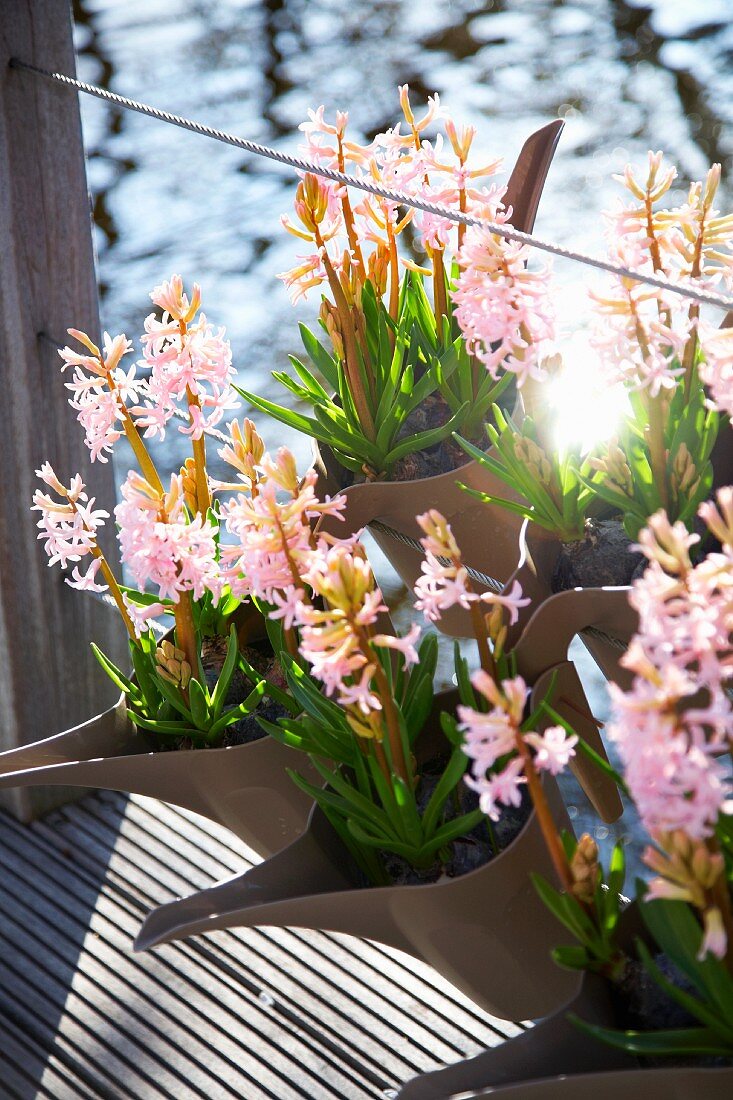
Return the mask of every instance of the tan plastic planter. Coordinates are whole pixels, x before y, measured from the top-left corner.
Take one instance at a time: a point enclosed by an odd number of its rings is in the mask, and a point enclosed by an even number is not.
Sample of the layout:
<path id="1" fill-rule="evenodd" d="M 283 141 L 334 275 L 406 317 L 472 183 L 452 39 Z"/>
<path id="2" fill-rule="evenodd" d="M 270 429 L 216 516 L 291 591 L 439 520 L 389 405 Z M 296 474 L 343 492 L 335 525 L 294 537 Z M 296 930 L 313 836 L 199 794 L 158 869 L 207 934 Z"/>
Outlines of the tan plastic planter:
<path id="1" fill-rule="evenodd" d="M 397 1100 L 448 1100 L 457 1094 L 483 1100 L 496 1096 L 512 1100 L 619 1100 L 726 1100 L 733 1094 L 733 1068 L 715 1069 L 689 1068 L 642 1068 L 637 1059 L 582 1033 L 566 1017 L 570 1011 L 585 1021 L 607 1027 L 618 1026 L 607 982 L 595 974 L 583 974 L 579 990 L 564 1006 L 523 1034 L 472 1058 L 413 1079 L 400 1090 Z M 635 935 L 646 936 L 637 908 L 634 904 L 623 914 L 619 927 L 620 938 L 630 946 Z"/>
<path id="2" fill-rule="evenodd" d="M 510 1100 L 676 1100 L 729 1100 L 733 1092 L 733 1068 L 641 1068 L 636 1059 L 583 1034 L 566 1019 L 566 1012 L 573 1012 L 583 1019 L 604 1026 L 615 1026 L 615 1018 L 605 981 L 585 974 L 579 994 L 562 1009 L 527 1032 L 463 1062 L 415 1078 L 400 1089 L 397 1100 L 447 1100 L 457 1095 L 483 1100 L 495 1097 Z"/>
<path id="3" fill-rule="evenodd" d="M 604 1026 L 614 1026 L 615 1019 L 606 982 L 592 975 L 583 975 L 578 991 L 560 1009 L 528 1031 L 474 1057 L 413 1079 L 400 1090 L 397 1100 L 446 1100 L 456 1094 L 494 1095 L 494 1088 L 502 1095 L 506 1085 L 508 1095 L 525 1096 L 524 1090 L 537 1079 L 574 1074 L 637 1067 L 636 1060 L 621 1052 L 585 1036 L 566 1019 L 566 1013 L 575 1011 L 582 1019 Z M 553 928 L 556 941 L 567 935 L 556 922 Z M 584 1100 L 597 1100 L 593 1088 L 583 1094 Z M 490 1086 L 491 1093 L 480 1092 Z"/>
<path id="4" fill-rule="evenodd" d="M 448 519 L 466 562 L 476 569 L 503 582 L 516 570 L 519 555 L 518 544 L 523 521 L 500 506 L 485 504 L 472 498 L 459 487 L 459 482 L 483 492 L 507 496 L 507 487 L 477 462 L 472 461 L 455 471 L 407 482 L 371 482 L 352 485 L 342 491 L 347 501 L 341 520 L 325 515 L 318 529 L 343 537 L 357 532 L 376 520 L 413 539 L 419 539 L 423 534 L 414 517 L 435 507 Z M 373 528 L 369 531 L 407 587 L 412 588 L 420 575 L 424 554 L 392 536 Z M 435 626 L 443 633 L 458 637 L 470 636 L 472 632 L 470 614 L 461 608 L 451 608 Z M 316 465 L 327 491 L 332 494 L 339 491 L 337 479 L 340 469 L 325 448 L 317 448 Z M 486 586 L 476 583 L 476 591 L 486 590 Z"/>
<path id="5" fill-rule="evenodd" d="M 521 1084 L 474 1094 L 476 1100 L 498 1097 L 502 1100 L 618 1100 L 622 1097 L 626 1100 L 729 1100 L 733 1092 L 733 1069 L 669 1068 L 665 1069 L 640 1069 L 606 1073 L 594 1073 L 570 1077 L 556 1077 L 552 1079 Z"/>
<path id="6" fill-rule="evenodd" d="M 278 851 L 304 832 L 312 802 L 298 789 L 286 773 L 286 767 L 308 767 L 303 754 L 282 745 L 267 736 L 249 744 L 224 748 L 151 752 L 149 745 L 130 722 L 122 696 L 117 705 L 83 724 L 47 739 L 0 754 L 0 788 L 42 785 L 104 788 L 151 796 L 197 812 L 231 830 L 264 857 Z M 315 782 L 319 781 L 314 770 L 308 777 Z"/>
<path id="7" fill-rule="evenodd" d="M 636 1059 L 584 1035 L 564 1017 L 571 1010 L 583 1019 L 605 1026 L 614 1026 L 614 1017 L 605 982 L 592 976 L 585 976 L 580 993 L 565 1007 L 527 1032 L 461 1063 L 413 1079 L 400 1090 L 397 1100 L 446 1100 L 457 1095 L 483 1100 L 496 1097 L 508 1100 L 671 1100 L 729 1100 L 733 1092 L 733 1068 L 641 1068 Z"/>
<path id="8" fill-rule="evenodd" d="M 551 877 L 552 870 L 534 813 L 512 845 L 488 864 L 462 877 L 433 884 L 356 889 L 349 871 L 351 859 L 320 809 L 314 808 L 306 834 L 284 851 L 246 873 L 154 910 L 144 923 L 135 945 L 138 950 L 216 929 L 263 925 L 292 926 L 333 931 L 374 939 L 404 951 L 434 966 L 441 974 L 487 1010 L 505 1018 L 521 1019 L 549 1012 L 578 992 L 579 977 L 553 965 L 549 953 L 557 926 L 540 901 L 528 876 L 529 869 Z M 547 790 L 559 821 L 568 824 L 556 785 L 548 781 Z"/>
<path id="9" fill-rule="evenodd" d="M 538 671 L 566 658 L 570 643 L 575 635 L 579 635 L 605 676 L 624 687 L 630 686 L 631 675 L 618 663 L 638 625 L 638 618 L 628 601 L 630 586 L 573 589 L 552 594 L 551 581 L 560 548 L 558 540 L 536 526 L 525 522 L 519 534 L 519 565 L 507 581 L 507 587 L 517 580 L 531 603 L 520 612 L 518 623 L 510 629 L 507 644 L 516 650 L 523 675 L 531 680 Z"/>
<path id="10" fill-rule="evenodd" d="M 355 484 L 344 490 L 347 500 L 345 523 L 328 523 L 328 529 L 341 534 L 352 533 L 376 519 L 415 539 L 422 534 L 414 519 L 415 515 L 435 507 L 448 518 L 467 562 L 476 568 L 503 581 L 516 566 L 516 542 L 521 522 L 502 509 L 488 507 L 469 497 L 457 487 L 458 480 L 481 491 L 507 496 L 506 486 L 472 460 L 456 470 L 432 477 L 406 482 Z M 531 233 L 545 181 L 564 123 L 558 119 L 532 134 L 524 144 L 508 183 L 505 203 L 513 209 L 511 224 L 521 230 Z M 373 536 L 404 582 L 411 588 L 420 574 L 422 555 L 414 549 L 385 534 L 372 530 Z M 343 470 L 334 463 L 324 449 L 316 463 L 326 491 L 333 493 L 341 489 Z M 465 613 L 458 610 L 447 613 L 438 625 L 442 632 L 456 636 L 470 634 Z"/>

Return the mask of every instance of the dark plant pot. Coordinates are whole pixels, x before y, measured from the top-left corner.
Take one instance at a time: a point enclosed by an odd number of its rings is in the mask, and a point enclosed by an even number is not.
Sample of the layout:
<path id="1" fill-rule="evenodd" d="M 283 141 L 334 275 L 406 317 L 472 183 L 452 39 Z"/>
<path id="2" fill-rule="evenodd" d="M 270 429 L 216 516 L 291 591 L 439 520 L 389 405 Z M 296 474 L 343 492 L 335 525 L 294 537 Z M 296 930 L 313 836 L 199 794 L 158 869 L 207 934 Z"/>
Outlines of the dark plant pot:
<path id="1" fill-rule="evenodd" d="M 472 1058 L 413 1079 L 400 1090 L 397 1100 L 448 1100 L 458 1094 L 477 1100 L 495 1096 L 513 1100 L 617 1100 L 622 1097 L 632 1100 L 698 1100 L 727 1100 L 733 1087 L 733 1068 L 642 1068 L 637 1059 L 582 1033 L 566 1017 L 570 1011 L 585 1021 L 607 1027 L 618 1026 L 608 983 L 598 975 L 584 973 L 578 992 L 563 1007 L 528 1031 Z M 619 927 L 620 942 L 632 945 L 634 935 L 646 936 L 635 904 L 622 915 Z"/>
<path id="2" fill-rule="evenodd" d="M 285 773 L 287 767 L 307 768 L 309 780 L 318 783 L 318 777 L 302 754 L 265 736 L 248 744 L 223 748 L 153 752 L 128 718 L 123 695 L 117 705 L 81 725 L 44 740 L 0 754 L 0 788 L 42 785 L 104 788 L 154 797 L 194 811 L 226 827 L 265 857 L 285 847 L 304 832 L 312 802 Z"/>
<path id="3" fill-rule="evenodd" d="M 557 927 L 535 891 L 527 872 L 533 869 L 550 878 L 553 874 L 534 812 L 511 845 L 488 864 L 463 876 L 432 884 L 355 888 L 350 856 L 321 810 L 315 807 L 306 834 L 282 852 L 244 874 L 154 910 L 145 921 L 135 945 L 137 950 L 215 929 L 263 925 L 292 926 L 333 931 L 373 939 L 402 950 L 426 962 L 484 1008 L 504 1018 L 521 1019 L 548 1012 L 577 993 L 580 978 L 553 965 L 549 952 Z M 569 825 L 555 782 L 547 782 L 548 795 L 560 822 Z"/>
<path id="4" fill-rule="evenodd" d="M 507 496 L 507 488 L 474 460 L 454 471 L 406 482 L 355 484 L 344 490 L 347 498 L 346 523 L 328 524 L 330 530 L 340 534 L 352 533 L 374 520 L 380 520 L 397 531 L 416 539 L 422 534 L 414 519 L 415 515 L 432 508 L 439 509 L 449 520 L 465 558 L 470 565 L 503 581 L 516 566 L 516 539 L 522 522 L 505 510 L 485 506 L 469 497 L 457 487 L 458 481 L 478 490 Z M 546 178 L 564 123 L 556 120 L 532 134 L 524 144 L 508 182 L 505 204 L 512 207 L 511 225 L 520 230 L 531 233 Z M 421 553 L 392 537 L 372 529 L 373 536 L 403 581 L 411 588 L 420 575 Z M 331 493 L 342 490 L 344 470 L 331 457 L 325 447 L 317 455 L 316 466 L 322 479 L 321 486 Z M 438 626 L 443 633 L 461 637 L 471 632 L 466 612 L 454 609 L 443 616 Z"/>

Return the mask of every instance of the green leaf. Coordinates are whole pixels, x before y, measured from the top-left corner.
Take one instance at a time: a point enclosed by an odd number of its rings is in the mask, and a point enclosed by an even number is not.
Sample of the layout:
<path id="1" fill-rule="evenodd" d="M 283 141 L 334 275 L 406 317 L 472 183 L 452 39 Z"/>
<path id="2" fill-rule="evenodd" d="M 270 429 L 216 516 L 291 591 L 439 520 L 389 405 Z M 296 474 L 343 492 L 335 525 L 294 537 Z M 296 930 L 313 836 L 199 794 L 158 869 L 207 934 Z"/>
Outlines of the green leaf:
<path id="1" fill-rule="evenodd" d="M 330 439 L 325 431 L 316 420 L 310 418 L 253 394 L 238 387 L 233 386 L 237 393 L 254 407 L 271 416 L 280 422 L 322 442 L 329 443 Z"/>
<path id="2" fill-rule="evenodd" d="M 191 712 L 186 706 L 184 701 L 178 689 L 168 681 L 158 676 L 158 686 L 161 694 L 169 704 L 183 716 L 190 725 L 195 725 Z"/>
<path id="3" fill-rule="evenodd" d="M 435 852 L 459 838 L 466 835 L 484 820 L 484 814 L 478 809 L 454 819 L 440 827 L 423 846 L 420 850 L 420 858 L 425 858 Z"/>
<path id="4" fill-rule="evenodd" d="M 160 696 L 157 677 L 155 673 L 155 659 L 139 646 L 131 643 L 130 650 L 135 676 L 143 697 L 151 710 L 157 707 Z"/>
<path id="5" fill-rule="evenodd" d="M 457 424 L 459 417 L 459 413 L 453 416 L 442 426 L 417 433 L 393 448 L 385 457 L 385 466 L 389 468 L 395 464 L 399 459 L 409 454 L 423 450 L 435 445 L 452 434 Z"/>
<path id="6" fill-rule="evenodd" d="M 576 899 L 564 893 L 558 891 L 539 875 L 533 872 L 530 877 L 542 901 L 565 927 L 585 946 L 595 955 L 598 951 L 600 937 L 589 916 Z"/>
<path id="7" fill-rule="evenodd" d="M 460 747 L 453 751 L 445 768 L 434 790 L 423 815 L 423 830 L 428 837 L 433 834 L 448 797 L 464 775 L 469 759 Z"/>
<path id="8" fill-rule="evenodd" d="M 176 606 L 170 598 L 162 598 L 158 595 L 150 593 L 143 592 L 124 585 L 119 585 L 120 589 L 131 601 L 140 606 L 149 606 L 155 603 L 159 603 L 173 611 Z"/>
<path id="9" fill-rule="evenodd" d="M 265 694 L 265 682 L 261 681 L 241 704 L 226 710 L 218 720 L 210 726 L 208 731 L 209 741 L 215 740 L 228 726 L 252 713 Z"/>
<path id="10" fill-rule="evenodd" d="M 552 949 L 552 957 L 557 965 L 566 969 L 582 971 L 588 969 L 590 960 L 587 950 L 583 947 L 579 946 L 563 946 Z"/>
<path id="11" fill-rule="evenodd" d="M 301 323 L 299 327 L 300 336 L 304 347 L 310 359 L 326 380 L 333 392 L 338 389 L 338 377 L 334 358 L 323 346 L 305 324 Z"/>
<path id="12" fill-rule="evenodd" d="M 205 687 L 195 678 L 191 678 L 188 685 L 189 703 L 194 725 L 203 732 L 207 732 L 210 726 L 208 694 Z"/>
<path id="13" fill-rule="evenodd" d="M 233 623 L 230 628 L 226 657 L 219 674 L 219 676 L 211 697 L 211 712 L 214 720 L 220 716 L 223 705 L 226 699 L 234 672 L 237 666 L 239 654 L 239 647 L 236 627 Z"/>
<path id="14" fill-rule="evenodd" d="M 632 1054 L 645 1056 L 730 1055 L 732 1048 L 721 1041 L 716 1035 L 705 1028 L 695 1028 L 675 1029 L 641 1032 L 631 1030 L 619 1031 L 590 1024 L 582 1020 L 573 1013 L 569 1013 L 567 1018 L 584 1033 L 607 1044 Z"/>
<path id="15" fill-rule="evenodd" d="M 117 667 L 110 659 L 106 657 L 94 642 L 90 643 L 92 651 L 97 660 L 106 673 L 113 682 L 123 693 L 128 694 L 133 690 L 133 686 L 131 682 Z"/>
<path id="16" fill-rule="evenodd" d="M 637 938 L 636 945 L 641 961 L 656 983 L 667 995 L 689 1013 L 694 1016 L 705 1026 L 714 1032 L 733 1049 L 733 1022 L 721 1018 L 719 1014 L 711 1009 L 698 999 L 668 979 L 655 962 L 650 952 L 642 940 Z"/>
<path id="17" fill-rule="evenodd" d="M 701 960 L 696 957 L 702 941 L 702 930 L 690 907 L 684 901 L 646 900 L 641 906 L 641 914 L 645 924 L 659 946 L 690 980 L 705 999 L 715 1005 L 724 1018 L 733 1019 L 733 979 L 719 959 L 709 955 Z"/>

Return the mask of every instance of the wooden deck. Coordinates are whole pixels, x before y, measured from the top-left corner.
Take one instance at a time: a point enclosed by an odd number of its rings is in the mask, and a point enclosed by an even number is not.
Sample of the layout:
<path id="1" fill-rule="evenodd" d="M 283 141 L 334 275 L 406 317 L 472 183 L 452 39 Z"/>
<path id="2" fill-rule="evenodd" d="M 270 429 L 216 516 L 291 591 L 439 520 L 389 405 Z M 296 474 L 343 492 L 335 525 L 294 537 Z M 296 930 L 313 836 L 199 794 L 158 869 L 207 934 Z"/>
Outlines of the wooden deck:
<path id="1" fill-rule="evenodd" d="M 188 813 L 148 799 L 98 791 L 28 827 L 0 814 L 0 1100 L 120 1098 L 186 1100 L 363 1100 L 393 1096 L 396 1085 L 422 1071 L 467 1055 L 517 1032 L 519 1028 L 487 1016 L 426 966 L 390 948 L 340 935 L 272 928 L 220 932 L 134 956 L 132 938 L 149 908 L 235 872 L 254 860 L 251 852 L 227 832 Z"/>

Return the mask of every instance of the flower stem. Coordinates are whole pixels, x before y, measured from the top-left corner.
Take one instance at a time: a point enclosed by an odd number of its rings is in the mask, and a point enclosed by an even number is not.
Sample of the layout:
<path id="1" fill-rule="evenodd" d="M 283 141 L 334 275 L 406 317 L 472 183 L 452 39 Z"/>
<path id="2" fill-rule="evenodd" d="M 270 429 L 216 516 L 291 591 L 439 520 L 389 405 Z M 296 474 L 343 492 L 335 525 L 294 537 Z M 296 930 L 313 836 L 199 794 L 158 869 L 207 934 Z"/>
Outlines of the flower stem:
<path id="1" fill-rule="evenodd" d="M 393 228 L 387 214 L 386 223 L 389 248 L 390 264 L 390 285 L 389 314 L 393 321 L 397 321 L 399 306 L 399 263 L 397 247 Z M 394 334 L 391 334 L 391 338 L 392 346 L 394 346 Z"/>
<path id="2" fill-rule="evenodd" d="M 485 627 L 484 615 L 478 602 L 472 602 L 470 609 L 472 623 L 482 669 L 486 672 L 496 681 L 496 670 L 495 663 L 488 644 L 488 639 Z M 466 584 L 467 590 L 470 585 Z"/>
<path id="3" fill-rule="evenodd" d="M 392 786 L 392 777 L 382 743 L 375 739 L 372 741 L 375 755 L 379 768 L 390 786 Z"/>
<path id="4" fill-rule="evenodd" d="M 434 305 L 437 333 L 439 340 L 442 332 L 442 318 L 448 316 L 448 311 L 445 284 L 445 274 L 443 262 L 443 250 L 435 249 L 432 256 L 434 289 Z"/>
<path id="5" fill-rule="evenodd" d="M 179 592 L 179 599 L 175 606 L 174 614 L 176 638 L 178 646 L 184 653 L 194 676 L 198 667 L 198 654 L 195 628 L 193 618 L 193 609 L 191 592 Z"/>
<path id="6" fill-rule="evenodd" d="M 137 636 L 130 615 L 124 602 L 123 595 L 113 572 L 95 538 L 91 551 L 94 558 L 99 561 L 101 571 L 108 586 L 111 595 L 120 613 L 131 640 L 137 644 Z M 79 515 L 75 500 L 71 499 L 67 493 L 67 501 Z M 87 523 L 82 520 L 85 530 L 94 533 Z"/>
<path id="7" fill-rule="evenodd" d="M 350 391 L 362 429 L 371 441 L 375 441 L 376 433 L 373 418 L 367 401 L 359 371 L 358 352 L 354 327 L 345 295 L 337 274 L 332 264 L 320 233 L 316 232 L 316 241 L 321 253 L 329 283 L 340 318 L 344 348 L 345 369 Z"/>
<path id="8" fill-rule="evenodd" d="M 123 407 L 121 411 L 125 433 L 139 464 L 141 472 L 147 482 L 159 493 L 163 495 L 165 491 L 161 480 L 154 463 L 127 409 Z"/>
<path id="9" fill-rule="evenodd" d="M 541 780 L 535 768 L 531 752 L 520 731 L 517 731 L 516 740 L 517 749 L 524 762 L 524 771 L 534 807 L 547 849 L 559 880 L 566 893 L 572 894 L 573 881 L 569 866 Z"/>
<path id="10" fill-rule="evenodd" d="M 195 469 L 196 495 L 199 512 L 205 517 L 211 505 L 211 497 L 208 483 L 205 439 L 202 433 L 200 438 L 192 440 L 192 446 Z M 200 409 L 200 402 L 198 396 L 187 387 L 187 398 L 189 405 Z"/>
<path id="11" fill-rule="evenodd" d="M 116 579 L 101 549 L 96 544 L 92 549 L 92 554 L 100 563 L 100 570 L 108 586 L 111 595 L 120 613 L 131 640 L 137 644 L 137 638 L 131 618 L 124 602 L 123 596 Z"/>
<path id="12" fill-rule="evenodd" d="M 663 403 L 659 394 L 656 398 L 650 397 L 647 402 L 648 418 L 647 435 L 653 479 L 659 491 L 662 507 L 667 511 L 669 503 L 669 496 L 667 480 L 667 456 L 665 444 L 665 419 Z"/>
<path id="13" fill-rule="evenodd" d="M 377 657 L 375 659 L 375 677 L 386 720 L 391 755 L 394 769 L 402 780 L 409 785 L 410 779 L 407 764 L 404 753 L 398 716 L 390 687 L 383 669 Z"/>

